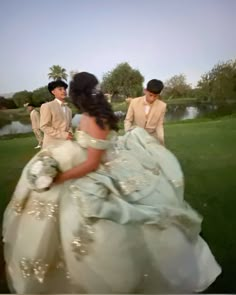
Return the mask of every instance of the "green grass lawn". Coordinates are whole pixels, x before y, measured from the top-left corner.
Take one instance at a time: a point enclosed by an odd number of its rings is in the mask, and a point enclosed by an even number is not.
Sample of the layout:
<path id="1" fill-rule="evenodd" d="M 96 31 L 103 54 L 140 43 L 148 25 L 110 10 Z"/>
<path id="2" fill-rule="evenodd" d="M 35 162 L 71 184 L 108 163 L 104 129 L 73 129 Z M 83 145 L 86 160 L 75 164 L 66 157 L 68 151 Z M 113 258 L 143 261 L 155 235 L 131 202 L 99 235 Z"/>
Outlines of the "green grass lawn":
<path id="1" fill-rule="evenodd" d="M 20 137 L 9 139 L 0 140 L 0 175 L 1 183 L 0 188 L 1 216 L 6 204 L 9 200 L 19 177 L 21 173 L 22 169 L 28 160 L 38 151 L 33 148 L 37 143 L 33 135 L 29 137 Z"/>
<path id="2" fill-rule="evenodd" d="M 234 213 L 236 206 L 236 180 L 235 176 L 236 164 L 236 117 L 226 117 L 215 120 L 197 120 L 187 123 L 166 124 L 166 145 L 170 150 L 174 152 L 180 161 L 185 175 L 186 189 L 185 199 L 204 216 L 202 236 L 206 239 L 223 270 L 222 274 L 217 280 L 205 293 L 236 293 L 235 275 L 236 255 L 236 241 L 235 236 L 236 220 Z M 21 171 L 25 164 L 35 153 L 35 140 L 33 136 L 27 137 L 18 137 L 14 139 L 8 139 L 0 140 L 0 175 L 1 183 L 0 187 L 1 205 L 1 216 L 6 205 L 9 200 Z M 3 281 L 0 290 L 4 290 Z"/>
<path id="3" fill-rule="evenodd" d="M 235 277 L 236 253 L 236 241 L 235 236 L 236 220 L 235 216 L 236 200 L 236 180 L 235 176 L 236 164 L 236 118 L 226 118 L 217 120 L 197 122 L 186 124 L 187 123 L 169 124 L 166 128 L 166 144 L 177 156 L 181 163 L 185 176 L 186 187 L 185 198 L 188 202 L 202 214 L 204 218 L 203 225 L 203 235 L 209 244 L 218 261 L 221 265 L 223 269 L 222 275 L 218 279 L 207 291 L 209 293 L 236 293 Z"/>

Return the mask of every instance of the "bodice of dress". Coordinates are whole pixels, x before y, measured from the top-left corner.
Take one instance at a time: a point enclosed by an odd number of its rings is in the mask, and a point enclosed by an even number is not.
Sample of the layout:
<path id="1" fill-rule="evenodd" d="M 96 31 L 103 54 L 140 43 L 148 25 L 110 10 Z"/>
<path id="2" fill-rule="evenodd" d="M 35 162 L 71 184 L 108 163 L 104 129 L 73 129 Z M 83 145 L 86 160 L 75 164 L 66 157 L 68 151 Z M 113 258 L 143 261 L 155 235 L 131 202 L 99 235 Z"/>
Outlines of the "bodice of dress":
<path id="1" fill-rule="evenodd" d="M 117 137 L 116 132 L 112 131 L 109 134 L 106 140 L 98 139 L 94 138 L 84 131 L 80 130 L 77 130 L 75 134 L 75 138 L 78 143 L 81 147 L 86 149 L 86 148 L 90 147 L 101 150 L 107 150 L 113 148 L 117 139 Z"/>

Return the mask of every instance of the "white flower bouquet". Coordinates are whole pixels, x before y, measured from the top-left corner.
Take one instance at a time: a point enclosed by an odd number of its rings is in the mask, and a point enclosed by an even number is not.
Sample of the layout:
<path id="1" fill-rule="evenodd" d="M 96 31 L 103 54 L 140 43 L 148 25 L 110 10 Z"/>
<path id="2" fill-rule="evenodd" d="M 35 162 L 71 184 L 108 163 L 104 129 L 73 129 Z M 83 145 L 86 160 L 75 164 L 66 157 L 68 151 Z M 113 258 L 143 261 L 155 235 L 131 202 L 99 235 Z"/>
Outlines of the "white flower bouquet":
<path id="1" fill-rule="evenodd" d="M 27 170 L 27 177 L 29 184 L 30 188 L 38 192 L 42 192 L 48 190 L 54 179 L 60 170 L 59 171 L 59 166 L 57 161 L 47 153 L 43 152 L 38 155 L 36 160 L 31 163 L 30 164 Z"/>

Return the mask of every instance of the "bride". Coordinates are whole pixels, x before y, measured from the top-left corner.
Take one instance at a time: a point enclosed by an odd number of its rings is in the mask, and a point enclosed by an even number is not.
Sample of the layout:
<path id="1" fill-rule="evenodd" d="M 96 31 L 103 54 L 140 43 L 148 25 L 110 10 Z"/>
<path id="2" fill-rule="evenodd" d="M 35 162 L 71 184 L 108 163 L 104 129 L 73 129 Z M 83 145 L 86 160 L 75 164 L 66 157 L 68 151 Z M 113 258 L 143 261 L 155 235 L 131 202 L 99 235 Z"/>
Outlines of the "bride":
<path id="1" fill-rule="evenodd" d="M 200 236 L 202 217 L 183 200 L 184 188 L 183 175 L 178 162 L 172 153 L 162 146 L 143 129 L 137 127 L 123 136 L 117 137 L 117 120 L 103 93 L 96 89 L 98 82 L 95 76 L 89 73 L 83 72 L 75 75 L 70 85 L 70 94 L 74 104 L 83 112 L 79 130 L 76 131 L 76 142 L 67 141 L 59 146 L 53 146 L 38 153 L 26 166 L 23 171 L 12 198 L 5 212 L 3 228 L 4 252 L 9 287 L 13 293 L 150 293 L 190 293 L 204 291 L 214 280 L 222 272 L 207 244 Z M 61 172 L 56 176 L 49 190 L 41 192 L 30 189 L 27 171 L 32 163 L 43 153 L 47 153 L 57 161 Z"/>

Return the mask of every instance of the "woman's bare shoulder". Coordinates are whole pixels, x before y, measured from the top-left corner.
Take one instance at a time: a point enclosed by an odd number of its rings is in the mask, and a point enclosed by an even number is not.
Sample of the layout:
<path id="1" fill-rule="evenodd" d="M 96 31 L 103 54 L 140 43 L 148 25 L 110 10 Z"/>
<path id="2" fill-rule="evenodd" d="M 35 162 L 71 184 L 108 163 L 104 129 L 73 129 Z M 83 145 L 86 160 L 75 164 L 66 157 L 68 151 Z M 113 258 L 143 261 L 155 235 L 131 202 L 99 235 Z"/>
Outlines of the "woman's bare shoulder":
<path id="1" fill-rule="evenodd" d="M 81 119 L 80 125 L 80 129 L 88 134 L 92 137 L 99 139 L 106 139 L 108 134 L 109 134 L 109 128 L 106 128 L 104 129 L 99 126 L 96 121 L 96 117 L 91 116 L 84 114 Z"/>

